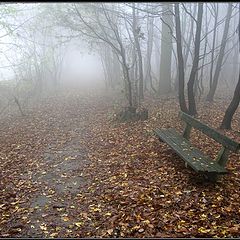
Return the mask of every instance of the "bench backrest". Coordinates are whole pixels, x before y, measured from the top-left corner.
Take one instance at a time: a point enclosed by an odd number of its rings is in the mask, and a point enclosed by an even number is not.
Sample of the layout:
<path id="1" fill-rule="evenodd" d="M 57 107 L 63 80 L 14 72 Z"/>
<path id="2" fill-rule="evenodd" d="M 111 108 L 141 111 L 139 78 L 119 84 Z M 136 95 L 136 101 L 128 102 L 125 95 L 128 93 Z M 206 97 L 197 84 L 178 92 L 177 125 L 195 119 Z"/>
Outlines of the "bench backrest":
<path id="1" fill-rule="evenodd" d="M 226 148 L 230 150 L 235 152 L 239 150 L 240 148 L 240 144 L 237 142 L 218 132 L 214 129 L 202 123 L 196 119 L 189 115 L 181 111 L 179 113 L 180 118 L 184 121 L 186 122 L 189 132 L 190 134 L 190 131 L 191 127 L 195 128 L 199 130 L 203 133 L 216 141 L 220 143 Z"/>

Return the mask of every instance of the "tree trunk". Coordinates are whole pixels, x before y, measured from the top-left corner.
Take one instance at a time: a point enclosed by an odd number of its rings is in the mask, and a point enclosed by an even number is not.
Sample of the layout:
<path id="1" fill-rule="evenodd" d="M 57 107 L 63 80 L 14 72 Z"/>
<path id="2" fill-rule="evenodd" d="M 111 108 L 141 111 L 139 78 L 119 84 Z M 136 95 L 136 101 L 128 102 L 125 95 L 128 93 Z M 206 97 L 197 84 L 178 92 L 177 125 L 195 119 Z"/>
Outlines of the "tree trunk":
<path id="1" fill-rule="evenodd" d="M 205 57 L 203 57 L 201 70 L 200 75 L 198 79 L 198 83 L 199 97 L 198 99 L 200 100 L 202 95 L 203 95 L 204 91 L 203 78 L 203 74 L 204 70 L 203 72 L 204 69 Z M 207 39 L 205 42 L 204 49 L 204 56 L 206 53 L 207 43 Z"/>
<path id="2" fill-rule="evenodd" d="M 154 41 L 154 47 L 155 51 L 153 51 L 153 52 L 155 56 L 155 61 L 156 75 L 155 75 L 157 79 L 159 79 L 160 73 L 160 67 L 159 69 L 160 63 L 160 56 L 161 54 L 160 49 L 160 45 L 159 41 L 160 35 L 159 37 L 155 31 L 154 33 L 154 38 L 153 43 Z M 155 23 L 156 25 L 156 20 Z M 155 36 L 156 35 L 158 36 Z"/>
<path id="3" fill-rule="evenodd" d="M 188 112 L 185 100 L 184 89 L 184 64 L 182 52 L 181 32 L 180 24 L 179 7 L 179 3 L 175 3 L 174 5 L 175 13 L 175 23 L 177 47 L 178 66 L 179 88 L 179 100 L 180 108 L 182 111 L 187 113 Z"/>
<path id="4" fill-rule="evenodd" d="M 139 100 L 143 100 L 144 98 L 144 93 L 143 76 L 143 69 L 142 56 L 141 49 L 139 41 L 139 36 L 141 32 L 140 32 L 141 30 L 137 23 L 136 13 L 135 4 L 134 2 L 133 4 L 133 32 L 135 44 L 138 56 L 139 64 Z"/>
<path id="5" fill-rule="evenodd" d="M 131 108 L 133 107 L 133 103 L 132 88 L 132 84 L 129 73 L 129 68 L 126 61 L 126 56 L 125 49 L 123 47 L 121 42 L 119 42 L 120 46 L 120 55 L 122 60 L 121 63 L 123 75 L 124 76 L 125 86 L 127 90 L 127 96 L 129 104 L 130 109 Z"/>
<path id="6" fill-rule="evenodd" d="M 199 95 L 198 99 L 200 100 L 202 95 L 203 95 L 204 91 L 203 79 L 203 75 L 205 66 L 204 67 L 206 57 L 206 53 L 208 40 L 208 36 L 206 36 L 204 46 L 204 48 L 202 60 L 202 65 L 199 79 L 198 80 L 198 85 Z M 208 9 L 207 9 L 208 7 L 206 3 L 205 8 L 206 13 L 205 20 L 205 34 L 209 33 L 208 32 L 208 15 L 207 13 Z"/>
<path id="7" fill-rule="evenodd" d="M 159 90 L 159 94 L 163 94 L 171 92 L 171 69 L 172 49 L 172 37 L 171 30 L 173 26 L 173 19 L 171 11 L 172 11 L 172 4 L 166 3 L 164 3 L 163 8 L 164 13 L 162 19 L 162 25 L 161 44 L 161 48 L 160 71 Z"/>
<path id="8" fill-rule="evenodd" d="M 121 75 L 121 67 L 117 58 L 116 54 L 113 51 L 113 68 L 114 80 L 114 84 L 116 85 L 120 83 L 120 80 L 122 76 Z"/>
<path id="9" fill-rule="evenodd" d="M 194 92 L 194 83 L 196 78 L 196 74 L 198 70 L 199 58 L 200 43 L 201 33 L 202 20 L 203 10 L 203 3 L 198 3 L 198 10 L 197 23 L 194 47 L 194 56 L 193 63 L 189 79 L 188 84 L 188 92 L 189 110 L 189 114 L 191 115 L 195 115 L 197 114 L 196 107 Z"/>
<path id="10" fill-rule="evenodd" d="M 240 70 L 239 73 L 238 82 L 235 89 L 233 98 L 225 113 L 223 120 L 220 127 L 222 129 L 231 129 L 231 124 L 233 116 L 239 105 L 240 99 Z M 240 50 L 240 3 L 239 6 L 239 22 L 238 27 L 239 45 L 239 52 Z"/>
<path id="11" fill-rule="evenodd" d="M 148 33 L 147 48 L 146 65 L 145 83 L 147 87 L 150 86 L 153 91 L 156 92 L 156 91 L 153 85 L 151 71 L 151 59 L 152 55 L 153 41 L 153 21 L 154 19 L 148 15 L 147 26 L 148 24 Z"/>
<path id="12" fill-rule="evenodd" d="M 129 75 L 129 70 L 127 66 L 125 58 L 123 58 L 123 71 L 124 79 L 125 79 L 128 92 L 128 97 L 129 107 L 133 107 L 133 103 L 132 98 L 133 100 L 132 93 L 132 86 Z"/>
<path id="13" fill-rule="evenodd" d="M 211 59 L 210 72 L 210 76 L 209 85 L 211 89 L 212 86 L 213 70 L 214 60 L 214 55 L 215 51 L 214 51 L 216 39 L 217 26 L 218 18 L 218 3 L 213 3 L 215 7 L 215 14 L 214 25 L 212 45 Z"/>
<path id="14" fill-rule="evenodd" d="M 184 55 L 184 69 L 186 72 L 187 61 L 188 63 L 188 58 L 191 48 L 191 44 L 193 36 L 194 21 L 192 18 L 191 25 L 189 35 L 187 44 L 186 49 L 186 51 Z M 197 6 L 198 5 L 194 4 L 193 16 L 197 15 L 196 14 Z"/>
<path id="15" fill-rule="evenodd" d="M 224 29 L 220 50 L 214 74 L 212 85 L 207 96 L 207 101 L 208 101 L 212 102 L 216 91 L 217 86 L 220 73 L 222 65 L 224 54 L 226 44 L 227 40 L 228 33 L 229 27 L 232 11 L 232 3 L 229 3 L 228 6 L 227 16 L 226 17 Z"/>
<path id="16" fill-rule="evenodd" d="M 232 84 L 235 84 L 237 80 L 238 66 L 239 65 L 238 62 L 239 55 L 238 54 L 238 47 L 236 46 L 234 50 L 234 53 L 232 59 L 232 72 L 231 76 Z"/>
<path id="17" fill-rule="evenodd" d="M 222 129 L 231 129 L 231 124 L 233 116 L 239 105 L 240 99 L 240 73 L 239 71 L 239 76 L 237 85 L 235 89 L 233 98 L 225 113 L 223 120 L 220 127 Z"/>

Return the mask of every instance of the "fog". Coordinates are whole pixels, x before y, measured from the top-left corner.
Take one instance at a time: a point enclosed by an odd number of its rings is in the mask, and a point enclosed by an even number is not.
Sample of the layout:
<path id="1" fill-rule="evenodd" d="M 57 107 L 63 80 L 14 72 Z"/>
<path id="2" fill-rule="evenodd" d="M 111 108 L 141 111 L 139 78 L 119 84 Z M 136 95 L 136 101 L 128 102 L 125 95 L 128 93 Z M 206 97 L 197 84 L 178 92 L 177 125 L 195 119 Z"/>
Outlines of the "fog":
<path id="1" fill-rule="evenodd" d="M 104 78 L 104 74 L 102 65 L 99 56 L 93 53 L 88 51 L 87 46 L 84 46 L 84 43 L 81 43 L 81 47 L 77 47 L 71 42 L 67 49 L 67 50 L 64 56 L 62 68 L 62 75 L 61 77 L 63 81 L 75 81 L 73 82 L 79 81 L 84 83 L 85 82 L 103 82 Z"/>
<path id="2" fill-rule="evenodd" d="M 188 102 L 203 100 L 213 101 L 214 97 L 223 94 L 226 98 L 231 99 L 238 80 L 239 62 L 238 45 L 239 47 L 238 31 L 239 11 L 237 3 L 206 3 L 202 4 L 194 3 L 175 4 L 171 3 L 31 3 L 5 4 L 0 5 L 2 16 L 0 34 L 1 51 L 0 62 L 0 69 L 1 83 L 8 86 L 23 102 L 26 91 L 30 94 L 41 98 L 51 92 L 58 91 L 66 85 L 77 84 L 89 84 L 98 89 L 100 85 L 104 89 L 115 94 L 116 92 L 126 100 L 129 106 L 140 107 L 144 98 L 144 92 L 153 96 L 173 96 L 183 99 L 185 94 Z"/>
<path id="3" fill-rule="evenodd" d="M 0 209 L 0 236 L 4 238 L 58 238 L 91 238 L 127 238 L 131 239 L 150 238 L 239 238 L 240 222 L 240 160 L 239 156 L 240 144 L 240 2 L 50 2 L 22 3 L 0 2 Z"/>

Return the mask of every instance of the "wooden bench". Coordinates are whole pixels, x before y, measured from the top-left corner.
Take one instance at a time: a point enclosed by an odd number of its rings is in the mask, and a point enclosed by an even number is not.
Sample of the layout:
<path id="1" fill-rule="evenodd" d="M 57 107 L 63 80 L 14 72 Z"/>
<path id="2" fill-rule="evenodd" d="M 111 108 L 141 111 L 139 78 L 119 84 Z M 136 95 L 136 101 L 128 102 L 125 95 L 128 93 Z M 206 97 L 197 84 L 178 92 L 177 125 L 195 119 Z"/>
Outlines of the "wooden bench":
<path id="1" fill-rule="evenodd" d="M 240 144 L 231 139 L 224 135 L 218 132 L 212 128 L 202 123 L 196 119 L 185 113 L 180 111 L 179 116 L 186 124 L 185 128 L 182 135 L 178 133 L 175 129 L 158 129 L 154 130 L 160 141 L 166 142 L 183 160 L 197 172 L 202 173 L 205 177 L 211 181 L 216 181 L 219 174 L 227 174 L 226 166 L 228 157 L 230 151 L 237 152 L 240 148 Z M 221 144 L 222 147 L 218 154 L 216 159 L 214 160 L 205 155 L 200 151 L 196 148 L 192 146 L 189 140 L 190 134 L 192 128 L 198 129 L 203 133 Z"/>

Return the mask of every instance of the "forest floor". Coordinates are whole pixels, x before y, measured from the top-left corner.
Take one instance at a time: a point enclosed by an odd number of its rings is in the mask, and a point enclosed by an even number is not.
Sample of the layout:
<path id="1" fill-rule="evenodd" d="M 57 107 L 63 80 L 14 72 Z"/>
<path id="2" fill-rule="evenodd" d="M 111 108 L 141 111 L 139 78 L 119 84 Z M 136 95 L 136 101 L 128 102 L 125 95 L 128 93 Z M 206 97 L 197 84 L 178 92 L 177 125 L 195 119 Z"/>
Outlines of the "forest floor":
<path id="1" fill-rule="evenodd" d="M 151 131 L 157 127 L 161 128 L 174 127 L 180 131 L 184 125 L 178 120 L 178 105 L 176 100 L 171 98 L 160 99 L 146 98 L 144 105 L 149 109 L 149 120 L 129 123 L 119 123 L 111 121 L 116 106 L 111 95 L 90 94 L 74 91 L 44 99 L 26 112 L 26 117 L 12 116 L 1 120 L 0 127 L 1 136 L 0 143 L 0 237 L 140 237 L 240 237 L 240 155 L 232 153 L 227 167 L 230 173 L 223 177 L 215 184 L 209 183 L 191 169 L 185 167 L 184 163 L 166 144 L 159 141 Z M 199 119 L 215 128 L 219 126 L 228 103 L 223 99 L 218 99 L 211 105 L 203 102 L 198 104 Z M 194 130 L 191 139 L 194 144 L 211 157 L 215 157 L 220 148 L 219 144 Z M 235 140 L 240 141 L 240 110 L 234 115 L 233 130 L 224 132 Z"/>

